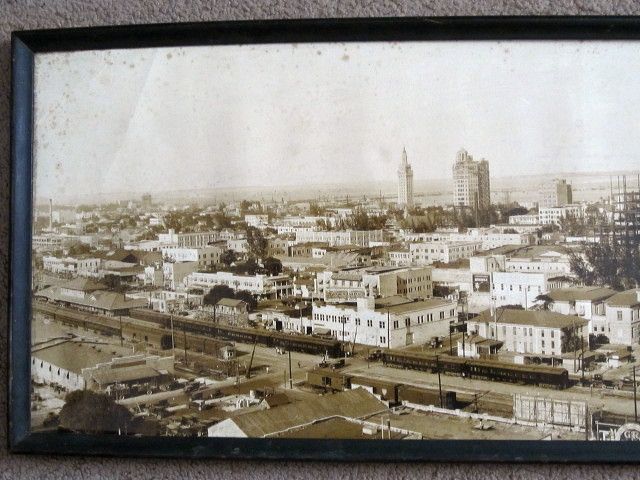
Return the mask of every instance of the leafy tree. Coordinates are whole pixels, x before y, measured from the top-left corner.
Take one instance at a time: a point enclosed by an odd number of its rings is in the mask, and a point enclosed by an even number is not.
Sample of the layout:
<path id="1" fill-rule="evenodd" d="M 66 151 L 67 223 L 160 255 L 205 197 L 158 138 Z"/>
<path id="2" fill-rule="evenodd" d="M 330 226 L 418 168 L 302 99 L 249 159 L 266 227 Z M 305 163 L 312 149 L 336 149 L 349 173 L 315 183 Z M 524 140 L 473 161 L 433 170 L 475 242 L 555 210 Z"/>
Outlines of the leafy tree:
<path id="1" fill-rule="evenodd" d="M 599 242 L 586 245 L 583 255 L 572 253 L 570 257 L 571 269 L 582 282 L 587 285 L 607 285 L 614 289 L 619 290 L 635 288 L 640 284 L 640 249 L 636 246 L 614 242 L 609 236 L 602 236 Z"/>
<path id="2" fill-rule="evenodd" d="M 126 407 L 117 404 L 112 398 L 107 395 L 93 392 L 89 390 L 78 390 L 70 393 L 66 396 L 64 405 L 59 414 L 59 426 L 63 429 L 81 433 L 94 434 L 124 434 L 128 433 L 132 424 L 132 414 Z"/>
<path id="3" fill-rule="evenodd" d="M 433 296 L 436 297 L 446 298 L 448 296 L 454 293 L 457 289 L 443 285 L 434 285 L 433 288 Z"/>
<path id="4" fill-rule="evenodd" d="M 232 227 L 232 222 L 230 217 L 221 211 L 213 214 L 210 218 L 214 226 L 221 229 L 228 228 Z"/>
<path id="5" fill-rule="evenodd" d="M 536 295 L 535 301 L 537 302 L 541 302 L 541 309 L 547 311 L 545 310 L 549 310 L 550 306 L 555 302 L 553 300 L 549 295 L 545 294 L 541 294 L 537 296 Z"/>
<path id="6" fill-rule="evenodd" d="M 258 302 L 255 298 L 249 291 L 245 290 L 240 290 L 235 293 L 235 299 L 243 301 L 247 303 L 250 312 L 254 310 L 257 306 Z"/>
<path id="7" fill-rule="evenodd" d="M 577 328 L 569 327 L 564 329 L 563 328 L 564 334 L 561 341 L 561 352 L 572 352 L 581 349 L 583 346 L 583 339 L 577 333 Z"/>
<path id="8" fill-rule="evenodd" d="M 363 208 L 357 208 L 351 216 L 345 220 L 346 226 L 351 229 L 358 230 L 375 230 L 384 228 L 387 220 L 387 215 L 369 215 Z"/>
<path id="9" fill-rule="evenodd" d="M 234 298 L 234 291 L 231 287 L 224 285 L 216 285 L 206 294 L 204 295 L 203 300 L 204 305 L 212 306 L 216 304 L 220 299 L 225 298 Z"/>
<path id="10" fill-rule="evenodd" d="M 227 248 L 220 256 L 220 262 L 224 265 L 228 267 L 229 266 L 237 260 L 237 254 L 234 250 L 228 249 Z"/>
<path id="11" fill-rule="evenodd" d="M 309 206 L 309 211 L 310 215 L 315 216 L 320 216 L 325 215 L 326 211 L 323 207 L 320 207 L 317 203 L 313 202 L 311 202 Z"/>
<path id="12" fill-rule="evenodd" d="M 91 247 L 88 245 L 80 242 L 76 242 L 69 246 L 68 251 L 68 255 L 72 256 L 79 255 L 87 254 L 91 252 Z"/>
<path id="13" fill-rule="evenodd" d="M 528 209 L 524 207 L 518 206 L 513 208 L 512 208 L 507 211 L 507 216 L 525 215 L 528 214 Z"/>
<path id="14" fill-rule="evenodd" d="M 331 227 L 329 223 L 324 219 L 318 219 L 316 222 L 317 227 L 321 230 L 324 231 L 332 230 L 331 229 Z"/>
<path id="15" fill-rule="evenodd" d="M 268 247 L 268 242 L 260 230 L 254 227 L 247 227 L 246 232 L 247 244 L 248 252 L 251 258 L 256 259 L 260 259 L 266 256 Z"/>
<path id="16" fill-rule="evenodd" d="M 281 273 L 283 269 L 282 263 L 279 259 L 272 257 L 267 257 L 263 262 L 264 270 L 270 275 L 277 275 Z"/>
<path id="17" fill-rule="evenodd" d="M 251 258 L 249 260 L 243 263 L 238 263 L 231 267 L 228 267 L 228 270 L 234 273 L 242 275 L 254 275 L 258 273 L 259 267 L 255 259 Z"/>

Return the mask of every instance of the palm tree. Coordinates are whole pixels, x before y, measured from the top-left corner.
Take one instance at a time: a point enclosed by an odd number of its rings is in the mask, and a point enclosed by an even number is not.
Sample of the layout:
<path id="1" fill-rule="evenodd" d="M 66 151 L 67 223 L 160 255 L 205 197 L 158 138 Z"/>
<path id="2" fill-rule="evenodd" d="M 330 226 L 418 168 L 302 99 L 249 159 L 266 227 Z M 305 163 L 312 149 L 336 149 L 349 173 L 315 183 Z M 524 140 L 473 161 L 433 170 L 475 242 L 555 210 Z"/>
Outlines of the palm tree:
<path id="1" fill-rule="evenodd" d="M 535 302 L 542 302 L 542 305 L 540 305 L 541 309 L 545 311 L 548 311 L 550 307 L 554 302 L 552 298 L 549 295 L 545 294 L 541 294 L 537 296 L 536 295 Z"/>

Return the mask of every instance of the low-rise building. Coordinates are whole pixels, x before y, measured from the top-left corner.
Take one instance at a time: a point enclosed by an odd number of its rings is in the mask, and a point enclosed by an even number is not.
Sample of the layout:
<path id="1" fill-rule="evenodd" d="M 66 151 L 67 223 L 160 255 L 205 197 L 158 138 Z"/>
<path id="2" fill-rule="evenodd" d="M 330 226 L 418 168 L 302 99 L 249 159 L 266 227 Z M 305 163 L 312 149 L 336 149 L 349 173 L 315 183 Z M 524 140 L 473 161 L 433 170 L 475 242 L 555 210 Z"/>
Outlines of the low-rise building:
<path id="1" fill-rule="evenodd" d="M 567 277 L 562 275 L 558 276 L 550 273 L 524 272 L 515 271 L 511 272 L 491 272 L 491 293 L 496 306 L 513 305 L 520 305 L 526 309 L 534 307 L 537 303 L 535 298 L 546 293 L 555 288 L 564 288 L 572 285 L 573 282 Z"/>
<path id="2" fill-rule="evenodd" d="M 262 438 L 287 435 L 304 428 L 319 420 L 333 418 L 360 419 L 366 419 L 376 414 L 388 411 L 388 406 L 373 395 L 362 388 L 308 399 L 303 401 L 285 404 L 269 409 L 261 409 L 228 418 L 208 428 L 208 437 Z M 358 429 L 363 430 L 359 424 Z"/>
<path id="3" fill-rule="evenodd" d="M 169 229 L 167 233 L 162 233 L 158 235 L 158 241 L 164 245 L 174 245 L 180 247 L 185 247 L 196 248 L 206 246 L 221 239 L 221 235 L 219 231 L 199 232 L 176 233 L 174 229 Z"/>
<path id="4" fill-rule="evenodd" d="M 220 257 L 226 247 L 225 242 L 201 247 L 188 247 L 166 246 L 162 247 L 161 252 L 166 261 L 175 262 L 197 262 L 200 269 L 205 269 L 220 264 Z"/>
<path id="5" fill-rule="evenodd" d="M 83 374 L 83 370 L 94 367 L 98 364 L 111 361 L 113 356 L 108 346 L 72 341 L 55 342 L 32 348 L 31 359 L 31 377 L 35 382 L 44 384 L 57 385 L 68 391 L 81 390 L 87 387 L 86 379 Z"/>
<path id="6" fill-rule="evenodd" d="M 469 319 L 467 323 L 467 332 L 471 335 L 478 335 L 483 338 L 502 342 L 501 351 L 516 353 L 514 360 L 518 363 L 529 363 L 534 361 L 538 363 L 561 364 L 563 354 L 584 348 L 588 350 L 588 321 L 578 317 L 547 311 L 530 311 L 515 309 L 500 309 L 486 310 L 476 317 Z"/>
<path id="7" fill-rule="evenodd" d="M 248 242 L 246 238 L 231 238 L 227 240 L 227 248 L 239 254 L 246 254 L 248 251 Z"/>
<path id="8" fill-rule="evenodd" d="M 522 255 L 506 258 L 505 263 L 505 270 L 517 272 L 539 272 L 560 275 L 571 275 L 571 266 L 569 254 L 551 250 L 532 256 L 527 256 L 523 253 Z"/>
<path id="9" fill-rule="evenodd" d="M 608 326 L 608 330 L 606 334 L 609 339 L 610 343 L 625 345 L 638 345 L 640 338 L 640 289 L 633 289 L 617 293 L 606 300 L 605 304 L 606 318 Z"/>
<path id="10" fill-rule="evenodd" d="M 150 293 L 150 307 L 154 310 L 164 313 L 169 313 L 193 309 L 203 305 L 203 295 L 187 291 L 188 290 L 182 291 L 163 290 Z"/>
<path id="11" fill-rule="evenodd" d="M 185 286 L 185 278 L 189 275 L 198 270 L 200 264 L 196 261 L 178 261 L 176 262 L 164 262 L 163 267 L 164 287 L 167 289 L 174 290 L 179 287 Z"/>
<path id="12" fill-rule="evenodd" d="M 538 214 L 525 214 L 521 215 L 510 215 L 508 221 L 509 224 L 514 225 L 539 225 L 540 219 Z"/>
<path id="13" fill-rule="evenodd" d="M 326 231 L 303 229 L 296 229 L 295 234 L 296 236 L 295 243 L 303 243 L 316 242 L 326 243 L 331 246 L 350 245 L 356 245 L 362 247 L 369 247 L 371 242 L 381 242 L 385 241 L 383 230 L 348 230 Z"/>
<path id="14" fill-rule="evenodd" d="M 77 278 L 58 286 L 52 286 L 36 292 L 34 292 L 34 297 L 44 299 L 52 303 L 100 314 L 111 316 L 124 315 L 128 315 L 130 309 L 143 307 L 147 306 L 148 300 L 127 298 L 124 294 L 111 291 L 104 290 L 105 286 L 88 279 Z"/>
<path id="15" fill-rule="evenodd" d="M 288 275 L 277 275 L 273 276 L 258 274 L 252 276 L 248 275 L 241 275 L 230 272 L 218 271 L 220 272 L 193 272 L 186 277 L 184 282 L 186 287 L 201 287 L 207 291 L 217 285 L 227 285 L 235 291 L 244 290 L 248 291 L 256 297 L 274 299 L 286 297 L 291 295 L 293 291 L 293 287 L 291 279 Z"/>
<path id="16" fill-rule="evenodd" d="M 43 270 L 58 274 L 64 274 L 76 276 L 93 277 L 98 276 L 98 272 L 100 267 L 101 259 L 90 256 L 75 256 L 59 257 L 46 254 L 43 258 Z"/>
<path id="17" fill-rule="evenodd" d="M 482 248 L 482 241 L 440 241 L 434 242 L 409 243 L 409 248 L 411 264 L 416 266 L 429 265 L 435 262 L 450 263 L 455 262 L 461 259 L 469 258 Z"/>
<path id="18" fill-rule="evenodd" d="M 614 290 L 604 287 L 571 287 L 566 288 L 551 290 L 548 295 L 552 301 L 549 305 L 549 310 L 567 315 L 576 315 L 589 321 L 589 332 L 596 335 L 600 334 L 607 335 L 608 329 L 608 324 L 606 316 L 606 308 L 605 301 L 616 293 Z"/>
<path id="19" fill-rule="evenodd" d="M 539 223 L 543 225 L 552 225 L 550 224 L 560 225 L 561 220 L 569 216 L 578 217 L 582 217 L 584 214 L 584 206 L 580 204 L 569 204 L 564 206 L 540 207 L 539 212 Z"/>
<path id="20" fill-rule="evenodd" d="M 359 298 L 367 296 L 382 297 L 401 295 L 411 298 L 430 298 L 433 294 L 433 290 L 430 267 L 364 267 L 362 268 L 347 268 L 336 271 L 329 270 L 317 273 L 317 295 L 329 303 L 352 302 Z"/>
<path id="21" fill-rule="evenodd" d="M 397 348 L 413 344 L 425 343 L 434 337 L 448 335 L 450 323 L 457 321 L 457 304 L 452 301 L 437 298 L 425 300 L 412 300 L 405 297 L 395 296 L 377 300 L 371 297 L 358 298 L 356 304 L 329 304 L 322 302 L 314 303 L 312 317 L 313 331 L 328 332 L 338 340 L 363 344 L 378 347 Z"/>
<path id="22" fill-rule="evenodd" d="M 269 214 L 246 214 L 244 217 L 245 224 L 246 222 L 249 227 L 262 228 L 268 226 L 269 222 Z"/>
<path id="23" fill-rule="evenodd" d="M 242 320 L 246 320 L 248 317 L 248 313 L 249 309 L 248 305 L 245 301 L 236 299 L 228 298 L 221 298 L 215 305 L 216 313 L 217 315 L 228 316 L 236 318 Z"/>
<path id="24" fill-rule="evenodd" d="M 107 362 L 99 363 L 92 367 L 82 369 L 81 374 L 84 379 L 85 388 L 108 393 L 120 398 L 150 391 L 172 380 L 174 373 L 174 356 L 161 357 L 156 355 L 147 355 L 141 354 L 111 359 Z"/>

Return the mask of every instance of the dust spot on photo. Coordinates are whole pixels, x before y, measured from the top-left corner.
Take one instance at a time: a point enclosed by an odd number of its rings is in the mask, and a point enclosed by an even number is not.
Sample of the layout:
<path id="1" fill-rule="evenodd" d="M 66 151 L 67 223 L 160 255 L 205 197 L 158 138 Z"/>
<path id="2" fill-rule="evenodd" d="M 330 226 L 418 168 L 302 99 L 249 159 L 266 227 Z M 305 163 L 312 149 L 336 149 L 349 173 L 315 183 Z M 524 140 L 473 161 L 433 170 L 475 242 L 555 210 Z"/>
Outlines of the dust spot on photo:
<path id="1" fill-rule="evenodd" d="M 341 58 L 343 61 L 348 61 L 350 60 L 350 56 L 349 55 L 345 53 Z"/>

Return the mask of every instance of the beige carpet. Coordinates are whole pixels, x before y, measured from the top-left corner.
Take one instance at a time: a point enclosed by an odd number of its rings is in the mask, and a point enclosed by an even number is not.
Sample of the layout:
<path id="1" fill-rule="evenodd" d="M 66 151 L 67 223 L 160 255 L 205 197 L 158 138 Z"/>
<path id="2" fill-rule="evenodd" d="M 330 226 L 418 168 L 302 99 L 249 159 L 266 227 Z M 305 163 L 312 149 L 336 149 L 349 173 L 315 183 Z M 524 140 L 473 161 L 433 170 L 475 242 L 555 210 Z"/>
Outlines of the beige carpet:
<path id="1" fill-rule="evenodd" d="M 515 0 L 511 1 L 465 0 L 418 2 L 394 0 L 378 1 L 292 1 L 256 0 L 240 2 L 231 1 L 179 0 L 174 2 L 157 0 L 108 0 L 97 2 L 50 0 L 26 1 L 0 0 L 0 176 L 0 353 L 0 438 L 6 439 L 6 393 L 7 292 L 9 197 L 10 34 L 11 30 L 118 24 L 192 21 L 318 17 L 449 15 L 640 15 L 640 3 L 629 0 L 614 1 L 600 0 L 588 1 Z M 519 479 L 639 478 L 640 469 L 632 467 L 533 465 L 400 464 L 270 463 L 249 462 L 133 460 L 106 458 L 74 458 L 7 455 L 5 441 L 0 454 L 0 479 L 30 478 L 39 479 L 62 478 L 117 478 L 122 479 L 145 478 L 270 478 L 400 478 Z"/>

